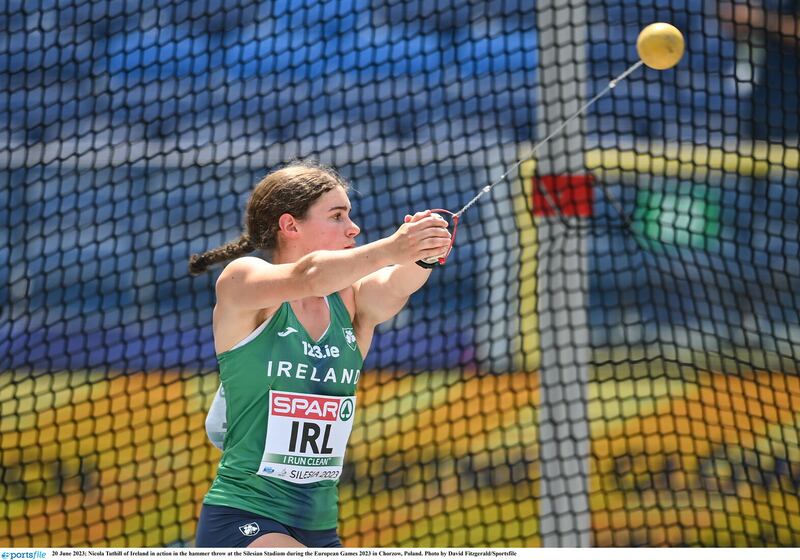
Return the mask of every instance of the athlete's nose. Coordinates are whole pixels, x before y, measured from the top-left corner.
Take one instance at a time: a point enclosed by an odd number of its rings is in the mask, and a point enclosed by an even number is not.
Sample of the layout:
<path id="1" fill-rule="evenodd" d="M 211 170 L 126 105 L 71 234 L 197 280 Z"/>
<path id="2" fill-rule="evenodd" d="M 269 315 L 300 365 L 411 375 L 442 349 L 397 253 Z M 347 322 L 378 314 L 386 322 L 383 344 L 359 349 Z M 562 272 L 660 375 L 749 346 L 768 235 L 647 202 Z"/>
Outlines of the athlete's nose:
<path id="1" fill-rule="evenodd" d="M 347 233 L 348 237 L 350 237 L 354 238 L 359 234 L 361 230 L 360 228 L 354 221 L 350 220 L 350 221 Z"/>

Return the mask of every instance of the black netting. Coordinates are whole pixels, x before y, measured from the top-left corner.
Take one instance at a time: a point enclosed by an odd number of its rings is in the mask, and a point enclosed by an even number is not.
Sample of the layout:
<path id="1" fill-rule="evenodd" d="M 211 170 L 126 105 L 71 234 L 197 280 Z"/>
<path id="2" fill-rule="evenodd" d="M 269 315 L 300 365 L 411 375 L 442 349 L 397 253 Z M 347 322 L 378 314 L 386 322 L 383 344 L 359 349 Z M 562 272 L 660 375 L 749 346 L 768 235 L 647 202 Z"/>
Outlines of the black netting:
<path id="1" fill-rule="evenodd" d="M 218 381 L 210 325 L 217 271 L 194 279 L 187 274 L 187 257 L 238 237 L 247 193 L 267 171 L 296 157 L 312 157 L 334 166 L 353 183 L 354 218 L 368 243 L 392 233 L 407 212 L 434 207 L 457 210 L 529 151 L 530 146 L 637 60 L 636 36 L 647 23 L 666 20 L 684 31 L 687 53 L 673 70 L 638 69 L 588 110 L 587 114 L 462 216 L 455 253 L 395 319 L 379 327 L 360 382 L 357 415 L 341 486 L 340 535 L 349 546 L 800 545 L 800 415 L 800 301 L 798 42 L 799 1 L 724 3 L 595 0 L 560 2 L 420 0 L 138 1 L 25 1 L 0 6 L 0 196 L 5 218 L 0 225 L 0 415 L 0 547 L 191 545 L 200 506 L 219 459 L 202 426 Z"/>

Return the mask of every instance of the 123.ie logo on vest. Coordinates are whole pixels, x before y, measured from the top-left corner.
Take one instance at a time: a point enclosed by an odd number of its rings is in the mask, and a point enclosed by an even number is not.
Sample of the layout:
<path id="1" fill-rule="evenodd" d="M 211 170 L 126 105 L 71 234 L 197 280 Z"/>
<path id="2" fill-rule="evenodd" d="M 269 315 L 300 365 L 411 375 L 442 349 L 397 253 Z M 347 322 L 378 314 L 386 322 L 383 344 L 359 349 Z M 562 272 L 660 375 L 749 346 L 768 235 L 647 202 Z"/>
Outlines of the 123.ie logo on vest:
<path id="1" fill-rule="evenodd" d="M 340 351 L 337 346 L 327 345 L 327 344 L 321 347 L 319 345 L 311 344 L 305 341 L 302 341 L 304 354 L 307 356 L 319 359 L 329 357 L 338 358 L 340 355 Z"/>

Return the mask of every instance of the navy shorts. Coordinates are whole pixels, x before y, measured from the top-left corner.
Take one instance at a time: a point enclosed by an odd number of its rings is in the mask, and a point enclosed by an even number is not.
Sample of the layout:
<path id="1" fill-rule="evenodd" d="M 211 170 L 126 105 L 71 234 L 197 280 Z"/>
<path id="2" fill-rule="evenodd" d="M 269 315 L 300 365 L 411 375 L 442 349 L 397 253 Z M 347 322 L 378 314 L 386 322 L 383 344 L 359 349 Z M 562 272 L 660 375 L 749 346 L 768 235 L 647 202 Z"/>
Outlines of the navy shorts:
<path id="1" fill-rule="evenodd" d="M 332 547 L 343 547 L 335 529 L 323 530 L 305 530 L 284 525 L 274 520 L 241 510 L 229 507 L 203 504 L 197 527 L 195 546 L 205 548 L 213 547 L 228 548 L 245 548 L 258 538 L 269 533 L 278 533 L 290 536 L 307 547 L 315 548 Z"/>

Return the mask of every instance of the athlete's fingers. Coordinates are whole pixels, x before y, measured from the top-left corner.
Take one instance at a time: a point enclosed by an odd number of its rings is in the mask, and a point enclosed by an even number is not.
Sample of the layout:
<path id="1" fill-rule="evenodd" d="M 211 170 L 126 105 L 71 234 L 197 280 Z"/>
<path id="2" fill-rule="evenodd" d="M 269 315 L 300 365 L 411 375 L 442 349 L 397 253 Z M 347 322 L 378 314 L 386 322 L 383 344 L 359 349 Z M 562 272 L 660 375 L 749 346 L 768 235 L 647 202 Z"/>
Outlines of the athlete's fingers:
<path id="1" fill-rule="evenodd" d="M 419 241 L 418 244 L 419 247 L 424 248 L 447 246 L 451 245 L 452 240 L 450 237 L 432 236 L 427 236 Z"/>
<path id="2" fill-rule="evenodd" d="M 437 220 L 441 223 L 443 227 L 447 227 L 449 224 L 447 220 L 441 215 L 430 210 L 426 210 L 424 211 L 415 213 L 411 218 L 410 222 L 417 222 L 425 220 L 427 218 L 433 218 Z M 407 223 L 410 220 L 406 220 Z"/>
<path id="3" fill-rule="evenodd" d="M 443 238 L 427 238 L 419 243 L 419 249 L 424 250 L 439 249 L 446 248 L 450 246 L 450 240 Z"/>
<path id="4" fill-rule="evenodd" d="M 418 234 L 425 238 L 434 237 L 450 239 L 451 237 L 451 232 L 445 228 L 441 227 L 430 227 L 425 229 L 419 230 Z"/>
<path id="5" fill-rule="evenodd" d="M 421 260 L 435 258 L 444 257 L 447 250 L 445 247 L 445 249 L 433 250 L 424 251 L 419 254 L 417 260 Z"/>
<path id="6" fill-rule="evenodd" d="M 439 257 L 447 253 L 452 244 L 452 237 L 445 219 L 429 210 L 425 210 L 411 215 L 405 215 L 403 224 L 392 238 L 397 242 L 396 247 L 399 252 L 398 257 L 403 259 L 415 257 L 411 260 L 419 260 L 420 258 Z"/>
<path id="7" fill-rule="evenodd" d="M 428 237 L 421 239 L 418 243 L 418 247 L 425 249 L 435 247 L 447 246 L 451 245 L 451 241 L 452 241 L 450 237 Z"/>
<path id="8" fill-rule="evenodd" d="M 429 236 L 434 237 L 444 237 L 449 239 L 451 237 L 451 233 L 448 229 L 444 228 L 440 228 L 436 227 L 437 228 L 430 228 L 423 230 L 423 234 L 427 237 Z"/>
<path id="9" fill-rule="evenodd" d="M 440 217 L 431 216 L 427 216 L 417 221 L 412 222 L 414 227 L 421 229 L 433 228 L 446 229 L 449 225 L 446 220 Z"/>
<path id="10" fill-rule="evenodd" d="M 432 213 L 432 217 L 436 219 L 442 223 L 444 228 L 449 226 L 449 222 L 448 221 L 445 217 L 440 214 L 436 213 Z"/>
<path id="11" fill-rule="evenodd" d="M 414 242 L 415 250 L 425 250 L 438 247 L 449 247 L 451 244 L 451 238 L 439 236 L 428 236 L 417 238 Z"/>
<path id="12" fill-rule="evenodd" d="M 410 220 L 406 219 L 406 223 L 411 222 L 417 222 L 431 215 L 431 210 L 426 210 L 424 211 L 417 212 L 412 216 L 410 216 Z"/>

